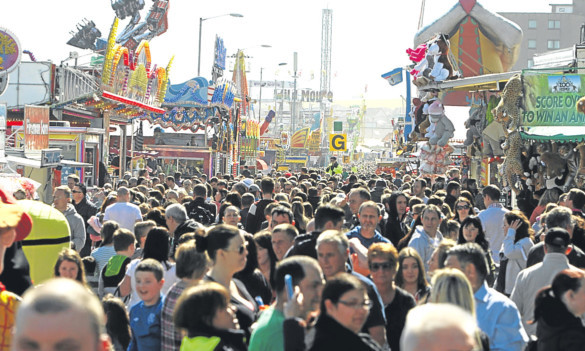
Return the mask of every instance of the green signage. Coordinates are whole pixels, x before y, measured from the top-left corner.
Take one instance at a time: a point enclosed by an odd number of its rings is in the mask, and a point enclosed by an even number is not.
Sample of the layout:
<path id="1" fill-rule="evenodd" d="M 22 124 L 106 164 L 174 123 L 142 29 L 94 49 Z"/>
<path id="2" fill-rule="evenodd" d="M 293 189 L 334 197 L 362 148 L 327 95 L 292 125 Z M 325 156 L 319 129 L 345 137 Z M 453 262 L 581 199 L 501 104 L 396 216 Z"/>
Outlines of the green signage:
<path id="1" fill-rule="evenodd" d="M 585 114 L 578 112 L 576 108 L 576 104 L 579 99 L 585 95 L 585 76 L 577 74 L 545 74 L 527 71 L 523 73 L 524 97 L 524 106 L 525 110 L 522 114 L 522 125 L 530 127 L 539 126 L 583 126 L 585 123 Z"/>
<path id="2" fill-rule="evenodd" d="M 333 131 L 336 132 L 342 132 L 343 130 L 343 122 L 341 121 L 334 121 L 333 124 Z"/>

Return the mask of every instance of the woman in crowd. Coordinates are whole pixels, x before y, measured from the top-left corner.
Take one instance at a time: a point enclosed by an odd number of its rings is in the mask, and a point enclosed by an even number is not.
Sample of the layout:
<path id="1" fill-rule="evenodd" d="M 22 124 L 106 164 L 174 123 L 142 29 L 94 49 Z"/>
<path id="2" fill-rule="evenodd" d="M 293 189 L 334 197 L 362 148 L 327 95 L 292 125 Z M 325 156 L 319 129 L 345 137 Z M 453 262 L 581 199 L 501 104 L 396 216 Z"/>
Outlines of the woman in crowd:
<path id="1" fill-rule="evenodd" d="M 102 300 L 102 304 L 106 318 L 106 330 L 111 340 L 113 351 L 126 351 L 131 340 L 131 331 L 128 313 L 127 313 L 124 303 L 119 299 L 108 293 Z"/>
<path id="2" fill-rule="evenodd" d="M 497 290 L 509 296 L 513 290 L 517 275 L 522 269 L 526 268 L 526 263 L 529 251 L 534 245 L 533 241 L 534 233 L 529 221 L 521 211 L 516 210 L 508 212 L 504 216 L 504 230 L 507 234 L 503 242 L 503 249 L 500 253 L 500 256 L 507 259 L 506 270 L 499 273 L 502 278 L 498 277 Z"/>
<path id="3" fill-rule="evenodd" d="M 248 252 L 245 267 L 234 275 L 235 278 L 243 282 L 247 290 L 259 305 L 269 305 L 272 300 L 272 292 L 270 288 L 269 280 L 267 280 L 259 269 L 258 260 L 259 256 L 257 252 L 257 248 L 255 243 L 254 236 L 246 232 L 244 234 L 247 245 Z M 259 299 L 263 302 L 260 304 Z"/>
<path id="4" fill-rule="evenodd" d="M 100 247 L 92 251 L 91 256 L 95 258 L 97 265 L 96 276 L 100 274 L 104 266 L 106 265 L 110 258 L 116 254 L 113 244 L 113 236 L 115 231 L 119 228 L 119 224 L 114 221 L 106 221 L 102 226 L 100 231 L 101 241 Z"/>
<path id="5" fill-rule="evenodd" d="M 304 203 L 303 201 L 304 212 L 306 216 L 309 220 L 314 218 L 314 210 L 313 206 L 310 202 L 306 201 Z"/>
<path id="6" fill-rule="evenodd" d="M 455 241 L 450 239 L 443 239 L 437 248 L 433 252 L 429 260 L 428 264 L 429 270 L 428 274 L 432 277 L 435 271 L 445 267 L 445 261 L 447 257 L 448 250 L 458 244 Z"/>
<path id="7" fill-rule="evenodd" d="M 195 240 L 192 239 L 179 245 L 176 252 L 176 272 L 177 276 L 180 280 L 172 286 L 165 297 L 161 314 L 161 325 L 162 351 L 179 351 L 181 344 L 182 337 L 179 331 L 175 327 L 173 320 L 173 313 L 178 299 L 184 290 L 191 286 L 195 286 L 200 282 L 207 271 L 209 264 L 209 259 L 206 252 L 198 249 Z"/>
<path id="8" fill-rule="evenodd" d="M 82 260 L 78 252 L 71 249 L 65 248 L 59 253 L 54 269 L 54 276 L 67 278 L 75 280 L 81 283 L 85 286 L 87 285 L 85 274 L 84 267 Z"/>
<path id="9" fill-rule="evenodd" d="M 399 268 L 395 279 L 398 286 L 412 295 L 417 303 L 420 301 L 424 301 L 430 292 L 430 286 L 426 278 L 425 268 L 421 258 L 417 251 L 409 246 L 400 251 L 398 261 L 399 259 Z"/>
<path id="10" fill-rule="evenodd" d="M 456 305 L 462 308 L 471 314 L 476 319 L 474 294 L 470 283 L 462 271 L 457 269 L 445 268 L 437 271 L 432 280 L 432 284 L 433 288 L 428 301 L 432 303 L 448 303 Z M 477 345 L 482 345 L 482 350 L 489 350 L 489 341 L 487 335 L 478 330 L 478 338 Z"/>
<path id="11" fill-rule="evenodd" d="M 416 303 L 412 295 L 396 285 L 395 279 L 398 268 L 398 253 L 394 247 L 390 244 L 384 243 L 375 243 L 368 248 L 368 263 L 371 277 L 376 286 L 384 304 L 384 309 L 386 317 L 386 337 L 391 350 L 396 351 L 400 351 L 400 339 L 408 311 L 416 305 Z"/>
<path id="12" fill-rule="evenodd" d="M 469 242 L 473 242 L 479 244 L 485 252 L 486 260 L 488 264 L 489 274 L 486 278 L 488 285 L 492 287 L 495 277 L 495 264 L 491 255 L 491 252 L 489 248 L 489 243 L 486 238 L 481 221 L 478 216 L 468 216 L 462 223 L 459 233 L 457 244 L 463 244 Z"/>
<path id="13" fill-rule="evenodd" d="M 562 270 L 553 280 L 552 285 L 539 291 L 535 299 L 534 322 L 538 322 L 537 326 L 538 350 L 557 351 L 576 351 L 585 349 L 585 329 L 580 318 L 585 312 L 585 273 L 580 270 Z"/>
<path id="14" fill-rule="evenodd" d="M 170 235 L 167 229 L 160 227 L 155 227 L 149 231 L 145 241 L 143 252 L 143 258 L 134 260 L 128 264 L 127 270 L 123 280 L 119 285 L 121 297 L 125 297 L 131 293 L 131 297 L 127 305 L 129 308 L 140 301 L 138 294 L 136 292 L 136 284 L 135 271 L 140 261 L 149 258 L 154 259 L 160 262 L 165 270 L 164 277 L 164 284 L 161 293 L 165 296 L 168 291 L 179 279 L 176 275 L 176 267 L 174 263 L 170 262 L 169 258 L 170 244 L 169 239 Z"/>
<path id="15" fill-rule="evenodd" d="M 364 285 L 359 279 L 347 273 L 341 273 L 328 280 L 323 290 L 320 309 L 321 313 L 315 326 L 315 339 L 310 351 L 332 350 L 345 351 L 361 350 L 365 351 L 374 350 L 380 350 L 379 346 L 368 334 L 360 333 L 369 313 L 372 303 L 369 299 Z"/>
<path id="16" fill-rule="evenodd" d="M 455 203 L 455 214 L 453 218 L 461 224 L 468 216 L 472 216 L 476 215 L 475 211 L 470 200 L 464 197 L 459 197 Z"/>
<path id="17" fill-rule="evenodd" d="M 389 195 L 382 195 L 382 201 L 388 213 L 388 217 L 383 226 L 383 235 L 391 241 L 396 247 L 401 239 L 408 234 L 409 230 L 407 223 L 405 223 L 407 212 L 408 197 L 404 193 L 396 191 Z"/>
<path id="18" fill-rule="evenodd" d="M 187 334 L 182 340 L 180 351 L 218 351 L 222 350 L 243 351 L 248 351 L 245 341 L 245 333 L 239 329 L 238 320 L 234 309 L 230 302 L 230 294 L 226 288 L 218 283 L 210 282 L 187 288 L 178 299 L 174 314 L 174 321 L 176 328 L 184 330 Z"/>
<path id="19" fill-rule="evenodd" d="M 259 232 L 254 235 L 254 241 L 256 246 L 258 266 L 264 277 L 269 284 L 271 280 L 271 275 L 275 268 L 277 261 L 278 261 L 271 242 L 272 237 L 270 231 L 266 230 Z"/>
<path id="20" fill-rule="evenodd" d="M 240 209 L 235 206 L 228 204 L 225 208 L 223 213 L 222 220 L 220 223 L 231 225 L 240 228 L 238 229 L 243 229 L 243 228 L 240 222 L 241 218 L 240 213 Z"/>
<path id="21" fill-rule="evenodd" d="M 230 295 L 231 304 L 235 306 L 238 319 L 241 327 L 246 333 L 247 340 L 249 340 L 250 332 L 250 327 L 255 320 L 258 309 L 254 299 L 249 293 L 243 283 L 237 279 L 233 278 L 234 274 L 244 269 L 247 261 L 247 242 L 243 234 L 236 228 L 232 226 L 220 224 L 209 230 L 205 236 L 198 235 L 196 239 L 198 245 L 202 245 L 201 249 L 205 248 L 212 262 L 211 269 L 205 277 L 205 280 L 219 283 L 227 289 Z"/>

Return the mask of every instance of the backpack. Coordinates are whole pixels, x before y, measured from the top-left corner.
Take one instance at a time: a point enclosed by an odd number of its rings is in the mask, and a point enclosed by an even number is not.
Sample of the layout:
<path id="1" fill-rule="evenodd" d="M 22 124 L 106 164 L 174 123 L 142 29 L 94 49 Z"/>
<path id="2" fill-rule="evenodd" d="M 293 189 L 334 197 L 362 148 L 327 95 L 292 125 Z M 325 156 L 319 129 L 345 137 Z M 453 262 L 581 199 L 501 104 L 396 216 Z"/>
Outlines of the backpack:
<path id="1" fill-rule="evenodd" d="M 213 215 L 211 213 L 208 209 L 203 207 L 204 206 L 196 205 L 189 213 L 189 218 L 190 218 L 201 224 L 206 225 L 212 224 L 214 221 Z"/>

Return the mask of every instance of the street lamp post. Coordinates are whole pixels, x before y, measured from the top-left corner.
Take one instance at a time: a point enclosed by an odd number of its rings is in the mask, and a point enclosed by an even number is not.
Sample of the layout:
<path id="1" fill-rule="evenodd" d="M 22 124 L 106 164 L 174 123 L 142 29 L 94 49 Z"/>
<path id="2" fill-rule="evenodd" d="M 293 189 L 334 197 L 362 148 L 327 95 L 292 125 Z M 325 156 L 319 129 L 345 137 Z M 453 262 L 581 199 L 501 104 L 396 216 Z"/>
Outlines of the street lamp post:
<path id="1" fill-rule="evenodd" d="M 228 16 L 235 17 L 239 17 L 239 18 L 243 17 L 243 15 L 235 13 L 228 13 L 230 14 L 226 14 L 204 18 L 200 18 L 199 34 L 198 51 L 198 60 L 197 75 L 200 76 L 200 67 L 201 51 L 202 31 L 202 25 L 203 21 L 220 17 Z"/>
<path id="2" fill-rule="evenodd" d="M 258 120 L 260 121 L 262 117 L 261 113 L 262 103 L 262 89 L 263 83 L 262 79 L 263 77 L 262 75 L 263 71 L 263 67 L 261 67 L 260 70 L 260 78 L 259 97 L 259 111 Z"/>

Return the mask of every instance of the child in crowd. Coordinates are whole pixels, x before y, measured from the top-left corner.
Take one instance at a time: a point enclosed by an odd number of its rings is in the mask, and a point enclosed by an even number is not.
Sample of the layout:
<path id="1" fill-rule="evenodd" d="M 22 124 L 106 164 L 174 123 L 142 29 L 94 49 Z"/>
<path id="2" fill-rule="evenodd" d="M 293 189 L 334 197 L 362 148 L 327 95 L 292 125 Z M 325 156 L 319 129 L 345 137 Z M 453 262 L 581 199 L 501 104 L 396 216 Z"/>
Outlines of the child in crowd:
<path id="1" fill-rule="evenodd" d="M 117 254 L 113 255 L 100 273 L 99 278 L 99 283 L 98 296 L 101 298 L 109 293 L 114 294 L 116 289 L 125 276 L 127 265 L 131 262 L 131 258 L 135 250 L 135 237 L 133 233 L 126 229 L 120 228 L 114 234 L 113 238 L 114 248 Z"/>
<path id="2" fill-rule="evenodd" d="M 161 263 L 153 259 L 145 259 L 139 263 L 135 271 L 136 283 L 137 283 L 136 290 L 141 301 L 135 305 L 130 309 L 130 324 L 132 331 L 132 338 L 127 351 L 156 351 L 160 350 L 161 344 L 161 312 L 163 305 L 163 297 L 161 294 L 161 290 L 164 284 L 164 269 Z"/>
<path id="3" fill-rule="evenodd" d="M 86 280 L 88 285 L 97 296 L 98 291 L 98 287 L 99 279 L 98 275 L 96 273 L 97 263 L 94 257 L 90 256 L 82 257 L 82 261 L 86 275 Z"/>

